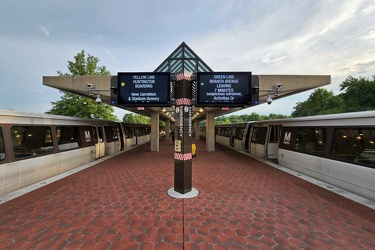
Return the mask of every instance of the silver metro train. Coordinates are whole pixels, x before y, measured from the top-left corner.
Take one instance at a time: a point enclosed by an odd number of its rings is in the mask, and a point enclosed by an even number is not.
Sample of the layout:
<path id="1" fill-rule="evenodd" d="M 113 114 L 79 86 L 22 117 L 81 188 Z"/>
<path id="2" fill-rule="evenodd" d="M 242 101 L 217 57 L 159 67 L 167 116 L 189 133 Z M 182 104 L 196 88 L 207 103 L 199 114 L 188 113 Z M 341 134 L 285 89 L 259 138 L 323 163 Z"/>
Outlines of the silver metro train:
<path id="1" fill-rule="evenodd" d="M 114 122 L 92 119 L 85 119 L 62 116 L 39 114 L 22 113 L 5 110 L 0 110 L 0 196 L 20 189 L 27 186 L 72 169 L 94 161 L 99 158 L 117 153 L 122 150 L 125 150 L 137 144 L 141 144 L 150 141 L 150 125 Z"/>
<path id="2" fill-rule="evenodd" d="M 298 118 L 282 119 L 251 122 L 236 124 L 216 125 L 215 130 L 215 136 L 216 142 L 253 156 L 275 162 L 282 166 L 330 184 L 375 201 L 375 111 L 358 112 L 326 115 Z M 204 137 L 206 128 L 202 127 L 200 132 Z"/>

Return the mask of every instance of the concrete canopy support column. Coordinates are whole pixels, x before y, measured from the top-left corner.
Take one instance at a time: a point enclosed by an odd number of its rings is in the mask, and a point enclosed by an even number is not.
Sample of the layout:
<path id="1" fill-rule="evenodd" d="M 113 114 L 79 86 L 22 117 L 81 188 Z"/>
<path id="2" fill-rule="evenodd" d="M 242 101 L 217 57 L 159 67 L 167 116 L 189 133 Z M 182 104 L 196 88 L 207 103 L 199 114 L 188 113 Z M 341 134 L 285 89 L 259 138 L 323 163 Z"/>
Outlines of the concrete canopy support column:
<path id="1" fill-rule="evenodd" d="M 207 152 L 214 152 L 215 150 L 215 128 L 214 124 L 215 120 L 215 113 L 211 112 L 208 112 L 206 115 L 206 148 Z"/>
<path id="2" fill-rule="evenodd" d="M 199 125 L 199 121 L 196 120 L 195 123 L 195 140 L 198 141 L 200 137 L 199 132 L 200 134 Z"/>
<path id="3" fill-rule="evenodd" d="M 170 137 L 170 120 L 167 120 L 165 123 L 165 140 L 166 140 L 168 141 Z"/>
<path id="4" fill-rule="evenodd" d="M 159 113 L 157 112 L 152 112 L 151 115 L 151 151 L 159 151 Z"/>

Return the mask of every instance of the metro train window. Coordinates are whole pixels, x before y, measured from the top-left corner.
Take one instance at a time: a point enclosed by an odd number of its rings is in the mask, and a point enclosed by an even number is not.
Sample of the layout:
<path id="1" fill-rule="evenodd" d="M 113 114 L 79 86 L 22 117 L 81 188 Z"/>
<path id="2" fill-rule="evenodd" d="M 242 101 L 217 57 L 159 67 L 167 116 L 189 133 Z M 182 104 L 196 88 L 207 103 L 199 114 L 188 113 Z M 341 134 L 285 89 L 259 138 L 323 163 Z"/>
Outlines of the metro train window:
<path id="1" fill-rule="evenodd" d="M 116 126 L 105 126 L 104 129 L 105 129 L 105 133 L 107 142 L 113 142 L 118 140 L 118 130 Z"/>
<path id="2" fill-rule="evenodd" d="M 220 135 L 221 128 L 216 128 L 216 135 Z M 203 131 L 203 130 L 202 129 L 202 131 Z"/>
<path id="3" fill-rule="evenodd" d="M 341 128 L 335 130 L 331 152 L 331 157 L 347 161 L 351 161 L 365 165 L 375 167 L 375 128 Z"/>
<path id="4" fill-rule="evenodd" d="M 133 131 L 132 127 L 124 127 L 124 131 L 126 136 L 126 138 L 133 138 L 134 134 L 133 136 Z"/>
<path id="5" fill-rule="evenodd" d="M 12 143 L 14 155 L 17 158 L 21 158 L 46 154 L 53 152 L 53 145 L 50 127 L 44 126 L 12 126 L 11 129 L 11 133 Z"/>
<path id="6" fill-rule="evenodd" d="M 217 135 L 223 136 L 225 131 L 225 128 L 220 128 L 219 133 L 218 131 L 219 134 Z"/>
<path id="7" fill-rule="evenodd" d="M 63 151 L 78 148 L 81 146 L 80 140 L 79 127 L 57 127 L 56 130 L 59 151 Z"/>
<path id="8" fill-rule="evenodd" d="M 136 132 L 137 136 L 141 136 L 145 135 L 145 128 L 143 127 L 138 127 L 137 130 L 137 134 Z"/>
<path id="9" fill-rule="evenodd" d="M 145 135 L 147 135 L 151 134 L 151 128 L 150 127 L 146 127 L 145 130 Z"/>
<path id="10" fill-rule="evenodd" d="M 279 128 L 278 126 L 272 126 L 271 124 L 270 129 L 269 142 L 272 143 L 276 143 L 280 140 L 278 140 L 279 138 L 278 131 L 279 131 L 278 127 Z"/>
<path id="11" fill-rule="evenodd" d="M 323 156 L 324 154 L 325 143 L 326 137 L 326 129 L 324 128 L 299 128 L 297 133 L 297 137 L 295 147 L 295 151 L 314 155 L 319 156 Z"/>
<path id="12" fill-rule="evenodd" d="M 94 139 L 94 144 L 98 144 L 98 140 L 97 131 L 95 126 L 92 126 L 92 130 Z"/>
<path id="13" fill-rule="evenodd" d="M 251 141 L 252 142 L 259 144 L 265 145 L 266 137 L 267 127 L 254 127 L 252 134 Z"/>
<path id="14" fill-rule="evenodd" d="M 226 128 L 226 132 L 225 135 L 226 137 L 230 137 L 231 136 L 231 132 L 232 128 Z"/>
<path id="15" fill-rule="evenodd" d="M 103 143 L 104 141 L 104 134 L 103 127 L 101 126 L 99 126 L 97 127 L 98 131 L 98 138 L 100 143 Z"/>
<path id="16" fill-rule="evenodd" d="M 244 127 L 243 129 L 242 127 L 238 129 L 237 137 L 238 139 L 242 139 L 243 137 L 244 131 Z"/>
<path id="17" fill-rule="evenodd" d="M 3 133 L 3 129 L 0 126 L 0 162 L 5 160 L 6 158 L 5 146 Z"/>

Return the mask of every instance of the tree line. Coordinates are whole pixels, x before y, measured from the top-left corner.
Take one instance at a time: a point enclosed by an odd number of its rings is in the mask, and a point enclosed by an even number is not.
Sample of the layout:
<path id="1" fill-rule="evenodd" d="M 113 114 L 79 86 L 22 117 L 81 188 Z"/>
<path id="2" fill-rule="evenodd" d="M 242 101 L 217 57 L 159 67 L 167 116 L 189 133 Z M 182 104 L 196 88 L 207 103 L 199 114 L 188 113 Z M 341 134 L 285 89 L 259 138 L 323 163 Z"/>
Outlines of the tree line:
<path id="1" fill-rule="evenodd" d="M 236 115 L 222 116 L 215 118 L 215 123 L 216 125 L 221 124 L 225 124 L 238 123 L 250 121 L 260 121 L 265 120 L 278 119 L 289 118 L 290 116 L 279 114 L 275 114 L 271 113 L 270 115 L 260 115 L 254 112 L 250 113 L 252 114 Z M 204 121 L 201 125 L 202 125 L 206 124 L 205 123 Z"/>
<path id="2" fill-rule="evenodd" d="M 351 112 L 373 110 L 375 109 L 375 100 L 374 96 L 375 90 L 375 75 L 373 75 L 371 79 L 363 77 L 355 78 L 349 75 L 340 85 L 340 89 L 341 93 L 335 96 L 332 91 L 321 88 L 316 89 L 308 98 L 305 102 L 298 102 L 291 115 L 293 117 L 298 117 L 319 115 Z"/>
<path id="3" fill-rule="evenodd" d="M 375 100 L 374 96 L 375 90 L 375 74 L 372 78 L 360 77 L 356 78 L 349 75 L 340 85 L 340 93 L 334 96 L 333 92 L 322 88 L 315 89 L 306 101 L 298 102 L 290 116 L 280 114 L 260 115 L 254 112 L 250 114 L 222 116 L 215 118 L 215 124 L 237 123 L 251 121 L 256 121 L 294 117 L 298 117 L 350 112 L 371 110 L 375 110 Z M 114 110 L 112 106 L 105 104 L 97 104 L 94 99 L 84 97 L 63 91 L 59 91 L 62 93 L 61 99 L 55 102 L 51 102 L 52 106 L 51 110 L 45 113 L 85 118 L 93 118 L 106 120 L 119 121 L 119 119 L 113 114 Z M 111 75 L 105 66 L 97 66 L 100 60 L 96 57 L 89 54 L 86 57 L 84 49 L 74 57 L 74 61 L 68 61 L 68 67 L 69 73 L 64 73 L 57 71 L 58 76 L 79 75 Z M 124 115 L 122 121 L 147 124 L 151 124 L 151 118 L 142 115 L 129 113 Z"/>

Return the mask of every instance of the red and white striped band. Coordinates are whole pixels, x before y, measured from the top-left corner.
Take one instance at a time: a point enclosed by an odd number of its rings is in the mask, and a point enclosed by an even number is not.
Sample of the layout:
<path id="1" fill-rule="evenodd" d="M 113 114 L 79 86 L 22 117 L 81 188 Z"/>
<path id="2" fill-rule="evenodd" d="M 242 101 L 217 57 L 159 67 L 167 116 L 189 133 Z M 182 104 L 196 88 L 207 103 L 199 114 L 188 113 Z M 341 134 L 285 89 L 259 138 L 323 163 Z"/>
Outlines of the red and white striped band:
<path id="1" fill-rule="evenodd" d="M 191 99 L 187 98 L 178 98 L 180 99 L 176 99 L 176 105 L 191 105 Z"/>
<path id="2" fill-rule="evenodd" d="M 174 156 L 175 160 L 182 160 L 180 161 L 190 160 L 192 159 L 192 155 L 191 153 L 183 154 L 178 153 L 174 153 Z"/>
<path id="3" fill-rule="evenodd" d="M 183 73 L 178 74 L 176 76 L 176 80 L 179 81 L 184 79 L 190 81 L 191 81 L 191 74 L 193 73 L 186 73 L 186 75 Z"/>

